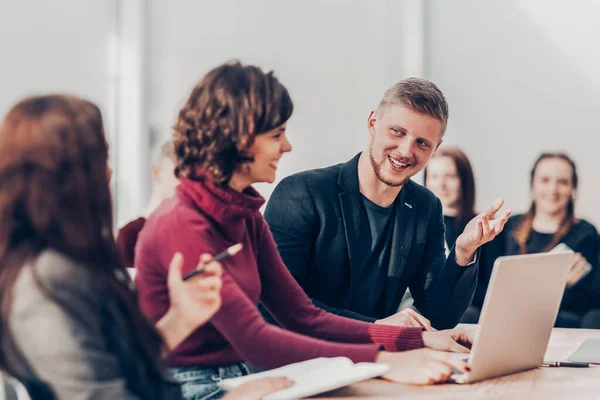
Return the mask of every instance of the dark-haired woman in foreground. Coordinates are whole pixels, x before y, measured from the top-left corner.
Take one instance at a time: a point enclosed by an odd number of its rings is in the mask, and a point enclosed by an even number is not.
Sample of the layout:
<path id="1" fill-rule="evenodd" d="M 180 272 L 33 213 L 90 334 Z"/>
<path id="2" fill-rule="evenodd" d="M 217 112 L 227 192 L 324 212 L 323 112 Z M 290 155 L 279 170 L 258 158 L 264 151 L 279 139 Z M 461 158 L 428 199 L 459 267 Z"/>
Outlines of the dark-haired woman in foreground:
<path id="1" fill-rule="evenodd" d="M 180 399 L 180 389 L 168 376 L 162 362 L 163 353 L 175 347 L 192 331 L 207 320 L 220 307 L 221 267 L 216 263 L 210 263 L 203 278 L 184 283 L 181 278 L 182 256 L 177 254 L 169 260 L 168 281 L 164 289 L 170 293 L 170 306 L 154 328 L 143 316 L 138 308 L 136 295 L 114 243 L 112 224 L 112 210 L 109 186 L 108 149 L 99 108 L 92 103 L 72 96 L 53 95 L 28 98 L 15 105 L 6 116 L 0 127 L 0 367 L 24 383 L 33 399 Z M 205 262 L 211 257 L 205 254 L 201 260 Z M 274 382 L 280 386 L 290 383 Z"/>

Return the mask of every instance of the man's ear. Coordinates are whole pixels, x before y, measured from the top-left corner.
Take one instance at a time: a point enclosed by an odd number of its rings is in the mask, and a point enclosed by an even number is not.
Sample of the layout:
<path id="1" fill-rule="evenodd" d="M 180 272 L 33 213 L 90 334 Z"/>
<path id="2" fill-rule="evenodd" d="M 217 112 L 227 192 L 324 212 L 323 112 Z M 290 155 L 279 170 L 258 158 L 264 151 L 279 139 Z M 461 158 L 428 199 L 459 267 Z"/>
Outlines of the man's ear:
<path id="1" fill-rule="evenodd" d="M 373 135 L 374 132 L 373 132 L 376 121 L 376 110 L 371 110 L 370 114 L 369 114 L 367 122 L 368 128 L 370 135 Z"/>

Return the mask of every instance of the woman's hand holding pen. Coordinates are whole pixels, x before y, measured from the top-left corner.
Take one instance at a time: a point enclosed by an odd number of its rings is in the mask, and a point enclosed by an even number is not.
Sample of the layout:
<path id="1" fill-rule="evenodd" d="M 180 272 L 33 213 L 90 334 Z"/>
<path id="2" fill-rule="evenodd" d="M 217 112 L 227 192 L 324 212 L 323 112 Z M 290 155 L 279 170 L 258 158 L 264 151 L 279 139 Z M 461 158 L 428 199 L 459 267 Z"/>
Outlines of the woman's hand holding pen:
<path id="1" fill-rule="evenodd" d="M 156 325 L 169 349 L 173 349 L 195 330 L 206 322 L 217 312 L 221 305 L 221 296 L 220 292 L 222 284 L 221 278 L 222 272 L 221 264 L 213 259 L 210 254 L 202 254 L 197 268 L 203 271 L 185 282 L 182 275 L 183 259 L 182 253 L 176 253 L 169 266 L 168 287 L 170 302 L 170 309 Z"/>
<path id="2" fill-rule="evenodd" d="M 202 268 L 202 274 L 198 275 L 187 281 L 183 280 L 181 271 L 183 263 L 183 257 L 180 253 L 176 253 L 171 263 L 169 272 L 168 285 L 171 308 L 177 310 L 179 316 L 186 320 L 192 330 L 194 330 L 208 321 L 218 310 L 221 304 L 221 297 L 220 292 L 222 284 L 221 278 L 222 272 L 222 267 L 220 263 L 213 260 L 212 256 L 208 254 L 201 254 L 197 269 Z"/>

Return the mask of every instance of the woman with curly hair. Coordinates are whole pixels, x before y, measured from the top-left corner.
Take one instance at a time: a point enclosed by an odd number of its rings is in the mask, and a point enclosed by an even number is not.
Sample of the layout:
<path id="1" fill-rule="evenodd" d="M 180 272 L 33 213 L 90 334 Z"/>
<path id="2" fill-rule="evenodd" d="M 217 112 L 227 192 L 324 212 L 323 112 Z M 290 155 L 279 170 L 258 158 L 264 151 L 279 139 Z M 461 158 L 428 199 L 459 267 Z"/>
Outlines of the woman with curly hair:
<path id="1" fill-rule="evenodd" d="M 219 385 L 221 379 L 248 373 L 244 360 L 266 369 L 319 357 L 347 356 L 354 361 L 385 362 L 392 366 L 387 378 L 395 381 L 422 384 L 444 381 L 451 373 L 453 367 L 465 371 L 466 364 L 451 359 L 448 354 L 427 349 L 396 353 L 390 351 L 417 349 L 426 346 L 442 350 L 469 351 L 453 340 L 448 332 L 422 332 L 420 328 L 410 328 L 378 325 L 343 318 L 316 308 L 291 275 L 281 260 L 269 229 L 259 209 L 265 201 L 251 185 L 258 182 L 273 182 L 280 158 L 292 148 L 286 136 L 286 124 L 293 111 L 292 101 L 286 89 L 271 72 L 267 74 L 257 67 L 229 63 L 211 70 L 192 91 L 175 124 L 176 171 L 181 182 L 174 197 L 164 202 L 149 218 L 140 234 L 135 257 L 138 274 L 136 280 L 143 309 L 152 320 L 159 320 L 167 310 L 170 300 L 166 287 L 168 259 L 174 250 L 181 247 L 186 261 L 184 272 L 190 272 L 196 267 L 192 261 L 202 252 L 219 252 L 238 242 L 244 246 L 242 252 L 223 261 L 222 306 L 208 324 L 194 332 L 168 358 L 174 378 L 181 383 L 185 399 L 217 398 L 222 395 Z M 260 301 L 286 330 L 266 323 L 256 307 Z M 453 331 L 454 337 L 467 343 L 471 338 L 463 332 Z M 289 204 L 301 208 L 303 204 Z"/>
<path id="2" fill-rule="evenodd" d="M 184 283 L 181 276 L 182 258 L 177 252 L 167 262 L 165 291 L 170 295 L 170 304 L 154 327 L 139 310 L 136 294 L 114 242 L 112 223 L 113 218 L 109 185 L 108 150 L 100 110 L 90 102 L 73 96 L 49 95 L 24 99 L 10 110 L 0 128 L 0 369 L 24 383 L 32 399 L 180 399 L 182 392 L 169 376 L 162 359 L 163 354 L 175 347 L 190 333 L 209 318 L 220 306 L 221 269 L 218 263 L 209 263 L 205 277 Z M 262 388 L 248 386 L 237 390 L 248 391 L 251 398 L 260 398 L 267 393 Z M 262 383 L 268 389 L 277 390 L 290 382 L 271 381 Z M 202 261 L 211 260 L 210 255 L 202 255 Z"/>
<path id="3" fill-rule="evenodd" d="M 504 254 L 508 255 L 547 252 L 563 242 L 576 252 L 566 283 L 565 292 L 556 323 L 557 327 L 577 328 L 581 327 L 587 313 L 600 306 L 600 289 L 594 281 L 599 271 L 590 269 L 598 263 L 598 233 L 595 227 L 583 219 L 577 218 L 575 214 L 575 205 L 578 177 L 576 166 L 573 160 L 563 153 L 543 153 L 536 160 L 530 174 L 530 182 L 532 202 L 527 213 L 513 216 L 509 219 L 503 232 L 505 249 Z"/>

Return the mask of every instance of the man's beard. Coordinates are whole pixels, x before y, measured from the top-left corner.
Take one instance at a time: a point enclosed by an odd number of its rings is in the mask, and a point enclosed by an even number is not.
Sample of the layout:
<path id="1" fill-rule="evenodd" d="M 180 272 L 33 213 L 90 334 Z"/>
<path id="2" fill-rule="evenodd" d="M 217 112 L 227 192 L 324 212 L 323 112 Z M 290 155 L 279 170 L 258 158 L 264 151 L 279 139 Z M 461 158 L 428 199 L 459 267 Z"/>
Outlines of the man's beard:
<path id="1" fill-rule="evenodd" d="M 373 147 L 371 146 L 369 150 L 369 156 L 371 165 L 376 176 L 381 182 L 391 187 L 398 187 L 403 185 L 410 180 L 410 176 L 406 177 L 406 178 L 399 182 L 395 182 L 388 180 L 384 178 L 381 172 L 381 165 L 378 165 L 373 154 Z M 384 162 L 388 159 L 386 155 L 383 162 Z"/>

